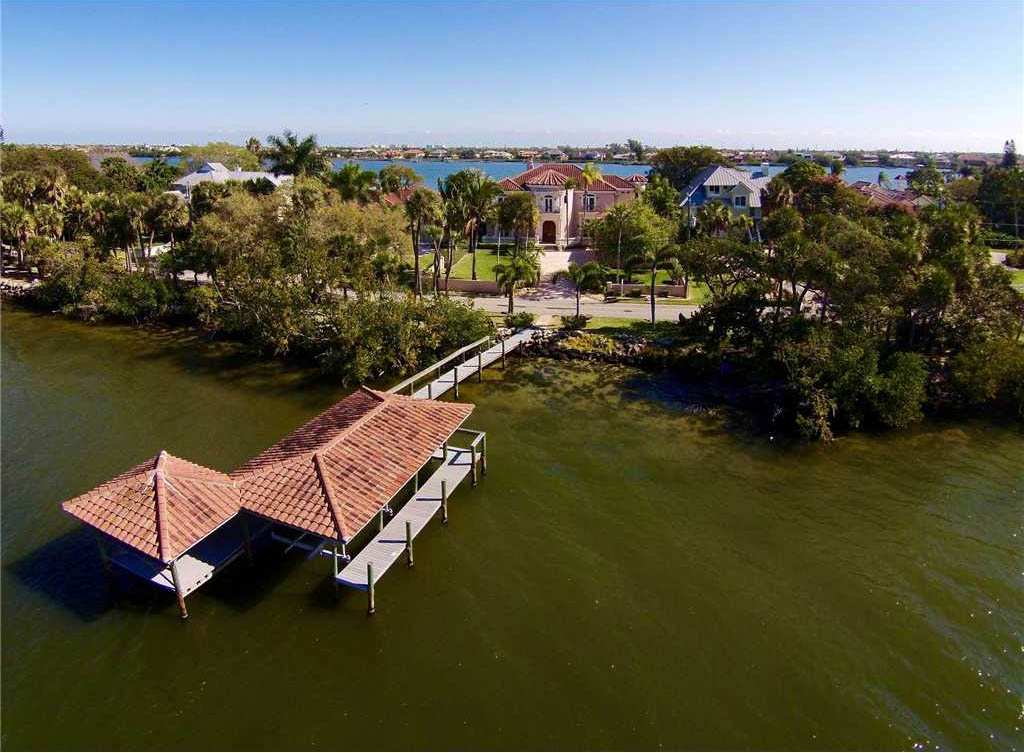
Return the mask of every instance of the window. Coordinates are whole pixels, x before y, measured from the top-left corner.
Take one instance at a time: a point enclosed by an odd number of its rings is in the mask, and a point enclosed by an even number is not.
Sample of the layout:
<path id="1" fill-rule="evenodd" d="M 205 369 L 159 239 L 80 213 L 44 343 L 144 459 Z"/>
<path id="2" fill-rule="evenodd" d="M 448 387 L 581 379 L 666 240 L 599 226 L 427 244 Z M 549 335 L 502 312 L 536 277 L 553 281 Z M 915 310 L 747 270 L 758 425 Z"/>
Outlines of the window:
<path id="1" fill-rule="evenodd" d="M 736 196 L 733 201 L 735 206 L 740 207 L 746 207 L 746 196 Z"/>
<path id="2" fill-rule="evenodd" d="M 720 187 L 716 185 L 712 186 L 708 186 L 708 189 L 709 193 L 716 194 L 716 195 L 720 193 Z"/>
<path id="3" fill-rule="evenodd" d="M 594 211 L 596 208 L 596 195 L 588 195 L 584 197 L 584 206 L 587 211 Z"/>
<path id="4" fill-rule="evenodd" d="M 543 202 L 543 211 L 547 213 L 554 212 L 554 199 L 550 196 L 545 196 Z"/>

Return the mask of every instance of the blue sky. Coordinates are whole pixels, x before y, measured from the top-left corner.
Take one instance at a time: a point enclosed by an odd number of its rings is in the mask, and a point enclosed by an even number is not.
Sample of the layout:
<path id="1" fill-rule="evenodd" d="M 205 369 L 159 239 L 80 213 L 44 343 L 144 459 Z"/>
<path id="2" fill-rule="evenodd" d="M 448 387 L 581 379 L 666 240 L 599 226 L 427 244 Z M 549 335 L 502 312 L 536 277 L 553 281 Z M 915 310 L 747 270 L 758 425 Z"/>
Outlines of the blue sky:
<path id="1" fill-rule="evenodd" d="M 322 143 L 601 144 L 633 137 L 658 145 L 703 142 L 725 147 L 843 147 L 998 151 L 1007 137 L 1024 144 L 1024 6 L 1019 2 L 763 2 L 675 3 L 549 2 L 223 2 L 58 2 L 2 0 L 2 115 L 8 141 L 81 143 L 242 141 L 288 128 L 318 134 Z"/>

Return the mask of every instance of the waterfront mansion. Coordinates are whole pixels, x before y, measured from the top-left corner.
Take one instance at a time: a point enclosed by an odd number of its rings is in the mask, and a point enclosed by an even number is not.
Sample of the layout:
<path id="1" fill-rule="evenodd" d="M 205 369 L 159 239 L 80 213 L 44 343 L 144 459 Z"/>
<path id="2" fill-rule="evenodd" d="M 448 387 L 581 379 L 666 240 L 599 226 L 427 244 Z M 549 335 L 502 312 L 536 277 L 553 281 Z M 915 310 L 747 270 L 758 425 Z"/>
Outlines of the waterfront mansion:
<path id="1" fill-rule="evenodd" d="M 633 200 L 647 183 L 647 177 L 638 174 L 625 177 L 607 175 L 587 186 L 583 185 L 581 168 L 571 163 L 549 163 L 534 167 L 519 175 L 498 182 L 505 193 L 530 192 L 539 211 L 539 221 L 535 230 L 534 240 L 538 243 L 560 249 L 582 245 L 581 229 L 584 213 L 587 221 L 598 218 L 611 207 L 621 202 Z M 484 236 L 487 240 L 497 239 L 498 228 L 491 222 L 485 229 Z M 508 228 L 501 228 L 502 236 L 510 234 Z"/>

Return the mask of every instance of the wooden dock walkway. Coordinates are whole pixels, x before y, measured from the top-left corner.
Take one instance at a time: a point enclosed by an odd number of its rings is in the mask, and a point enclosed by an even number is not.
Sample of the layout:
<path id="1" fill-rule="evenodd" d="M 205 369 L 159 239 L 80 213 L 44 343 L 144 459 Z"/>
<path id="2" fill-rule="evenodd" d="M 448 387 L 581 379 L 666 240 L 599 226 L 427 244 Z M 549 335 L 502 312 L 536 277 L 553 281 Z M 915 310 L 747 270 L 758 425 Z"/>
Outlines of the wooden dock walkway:
<path id="1" fill-rule="evenodd" d="M 446 460 L 426 481 L 392 519 L 335 577 L 337 582 L 346 586 L 362 590 L 371 590 L 370 611 L 373 610 L 372 587 L 395 562 L 406 552 L 410 564 L 412 560 L 412 540 L 423 530 L 440 508 L 444 507 L 443 520 L 447 520 L 447 499 L 464 479 L 474 472 L 474 462 L 483 456 L 476 451 L 475 440 L 469 449 L 448 446 Z"/>
<path id="2" fill-rule="evenodd" d="M 489 338 L 484 338 L 459 350 L 428 368 L 408 378 L 388 391 L 394 393 L 404 393 L 420 399 L 435 399 L 454 389 L 455 397 L 458 398 L 458 384 L 476 375 L 482 380 L 482 370 L 500 360 L 504 363 L 503 358 L 533 338 L 535 330 L 527 329 L 514 334 L 507 339 L 494 342 Z M 422 386 L 417 386 L 418 382 L 429 376 L 434 378 Z M 453 367 L 443 372 L 444 367 L 454 362 Z"/>

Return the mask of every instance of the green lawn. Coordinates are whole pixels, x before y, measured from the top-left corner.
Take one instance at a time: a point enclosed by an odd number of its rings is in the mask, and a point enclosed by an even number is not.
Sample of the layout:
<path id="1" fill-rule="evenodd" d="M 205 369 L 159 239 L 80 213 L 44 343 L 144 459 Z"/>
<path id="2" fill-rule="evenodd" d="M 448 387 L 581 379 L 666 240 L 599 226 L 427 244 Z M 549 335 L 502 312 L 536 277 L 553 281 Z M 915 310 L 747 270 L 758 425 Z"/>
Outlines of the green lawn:
<path id="1" fill-rule="evenodd" d="M 585 330 L 599 334 L 631 333 L 640 335 L 675 336 L 679 334 L 678 323 L 667 321 L 659 321 L 652 325 L 648 320 L 640 319 L 628 319 L 604 317 L 593 317 L 588 320 Z"/>
<path id="2" fill-rule="evenodd" d="M 1012 278 L 1012 283 L 1015 285 L 1024 285 L 1024 269 L 1017 269 L 1009 268 Z"/>
<path id="3" fill-rule="evenodd" d="M 701 283 L 691 282 L 689 288 L 689 298 L 656 296 L 658 304 L 699 305 L 706 301 L 709 295 L 707 287 Z M 639 297 L 633 295 L 629 295 L 617 297 L 617 300 L 627 302 L 641 300 L 649 298 L 649 291 L 643 291 Z M 614 293 L 615 286 L 612 285 L 611 289 Z M 647 278 L 649 285 L 649 274 Z"/>
<path id="4" fill-rule="evenodd" d="M 498 256 L 495 250 L 487 248 L 477 248 L 477 279 L 494 281 L 495 277 L 494 268 L 498 263 Z M 472 279 L 472 254 L 466 253 L 453 266 L 451 277 L 458 279 Z M 503 248 L 502 259 L 508 260 L 508 251 Z"/>

